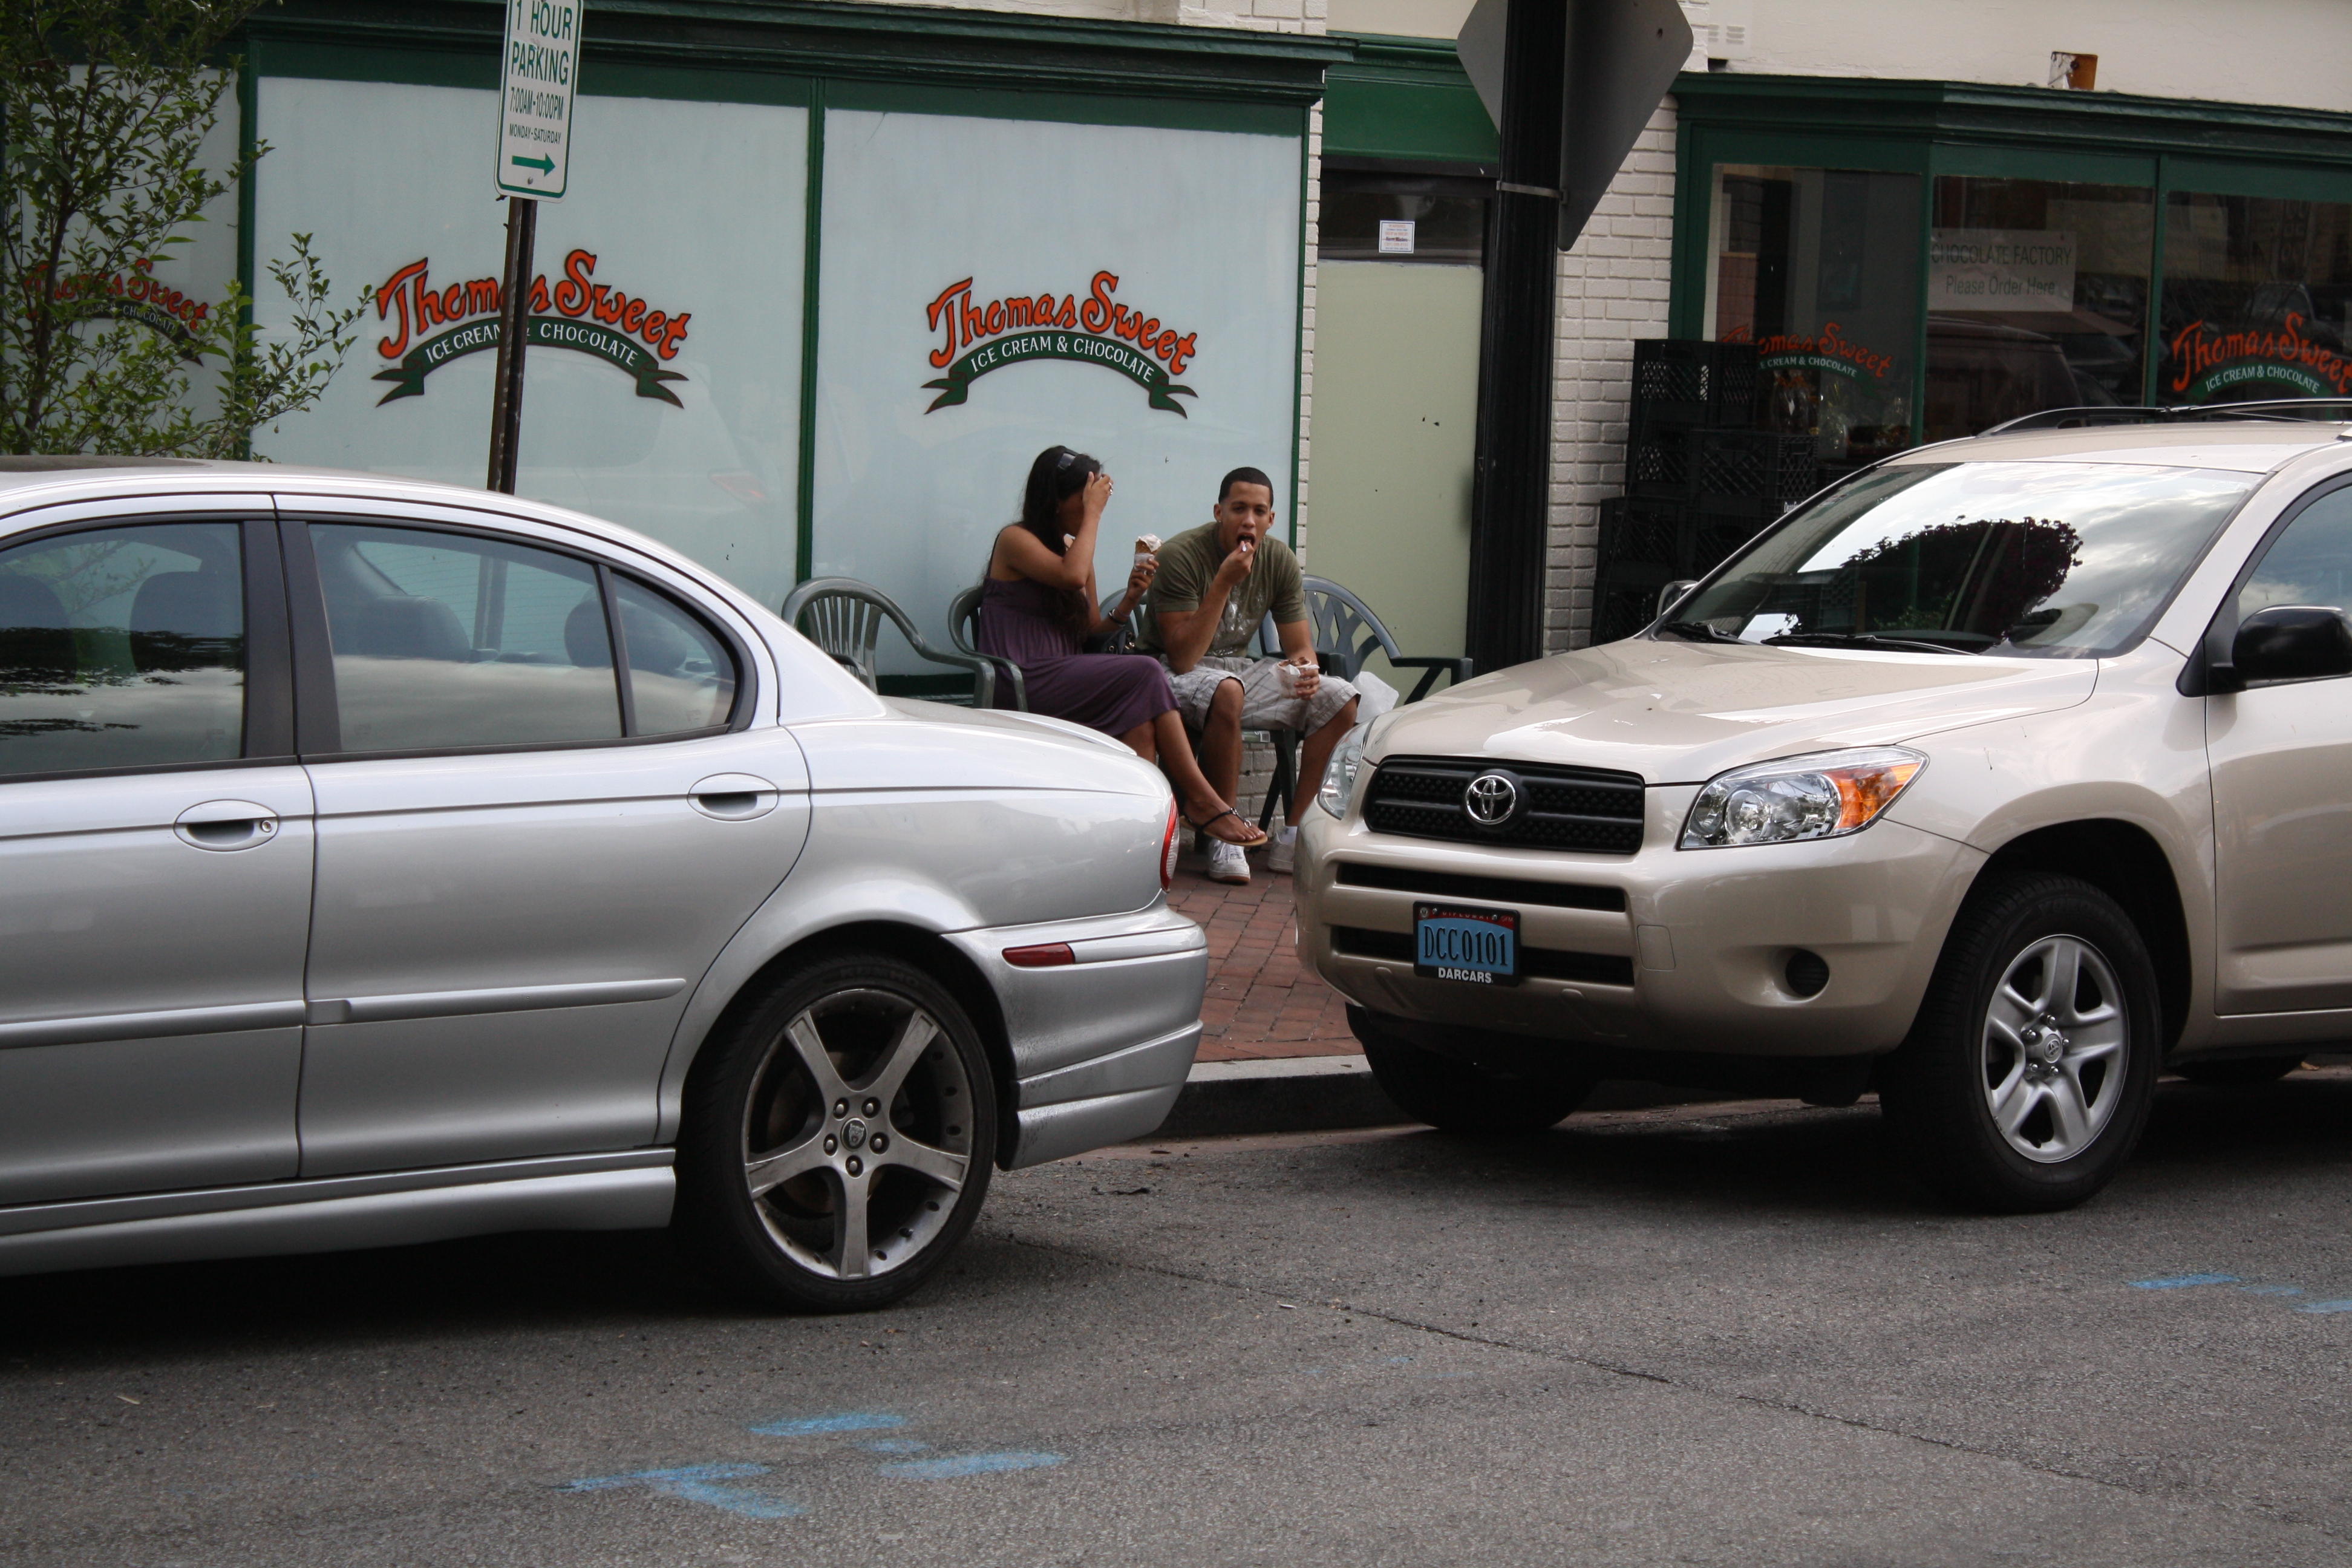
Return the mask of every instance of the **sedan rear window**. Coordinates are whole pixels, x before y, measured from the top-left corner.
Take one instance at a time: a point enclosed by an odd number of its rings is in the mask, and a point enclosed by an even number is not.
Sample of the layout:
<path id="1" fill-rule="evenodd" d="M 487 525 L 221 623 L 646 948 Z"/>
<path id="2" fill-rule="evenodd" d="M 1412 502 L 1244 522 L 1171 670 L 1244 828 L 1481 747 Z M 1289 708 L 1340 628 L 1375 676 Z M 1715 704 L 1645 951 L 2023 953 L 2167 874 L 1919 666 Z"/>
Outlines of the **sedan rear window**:
<path id="1" fill-rule="evenodd" d="M 1783 522 L 1732 560 L 1706 589 L 1676 606 L 1663 633 L 1702 639 L 2074 658 L 2113 655 L 2138 640 L 2210 539 L 2261 477 L 2242 472 L 2102 463 L 1983 462 L 1893 466 L 1864 475 Z"/>

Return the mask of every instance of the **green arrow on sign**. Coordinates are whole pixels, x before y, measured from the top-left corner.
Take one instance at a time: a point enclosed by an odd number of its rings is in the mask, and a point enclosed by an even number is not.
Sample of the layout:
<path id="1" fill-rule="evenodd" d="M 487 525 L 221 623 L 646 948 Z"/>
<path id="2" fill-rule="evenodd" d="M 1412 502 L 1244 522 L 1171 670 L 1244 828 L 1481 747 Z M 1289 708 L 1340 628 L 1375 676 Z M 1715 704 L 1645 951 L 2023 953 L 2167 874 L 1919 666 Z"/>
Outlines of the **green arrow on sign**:
<path id="1" fill-rule="evenodd" d="M 530 159 L 518 156 L 510 156 L 510 163 L 514 165 L 530 168 L 537 168 L 544 175 L 552 174 L 553 163 L 551 159 L 543 155 L 537 159 Z"/>

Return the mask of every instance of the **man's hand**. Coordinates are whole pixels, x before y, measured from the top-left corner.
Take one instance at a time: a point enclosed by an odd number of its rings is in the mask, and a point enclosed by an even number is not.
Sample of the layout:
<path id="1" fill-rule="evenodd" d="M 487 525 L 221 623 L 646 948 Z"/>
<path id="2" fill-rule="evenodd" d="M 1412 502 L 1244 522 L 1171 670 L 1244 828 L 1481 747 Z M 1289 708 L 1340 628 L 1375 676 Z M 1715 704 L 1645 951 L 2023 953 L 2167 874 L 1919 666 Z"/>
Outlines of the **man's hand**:
<path id="1" fill-rule="evenodd" d="M 1213 585 L 1223 587 L 1228 594 L 1246 579 L 1254 567 L 1257 542 L 1245 535 L 1237 542 L 1234 550 L 1221 563 L 1213 581 Z"/>
<path id="2" fill-rule="evenodd" d="M 1312 662 L 1292 665 L 1296 674 L 1290 696 L 1298 699 L 1311 698 L 1318 688 L 1320 678 L 1319 667 Z"/>

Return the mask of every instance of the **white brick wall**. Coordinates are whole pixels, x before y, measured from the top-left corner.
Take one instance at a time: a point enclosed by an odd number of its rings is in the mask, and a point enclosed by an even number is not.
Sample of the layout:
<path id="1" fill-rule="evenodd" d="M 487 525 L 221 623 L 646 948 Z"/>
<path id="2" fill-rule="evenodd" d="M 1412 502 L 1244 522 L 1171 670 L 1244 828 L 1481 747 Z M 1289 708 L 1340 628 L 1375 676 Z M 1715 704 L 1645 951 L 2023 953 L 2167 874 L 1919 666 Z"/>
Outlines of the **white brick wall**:
<path id="1" fill-rule="evenodd" d="M 1600 500 L 1622 492 L 1633 339 L 1666 336 L 1675 174 L 1675 110 L 1671 97 L 1660 106 L 1573 248 L 1559 259 L 1553 448 L 1544 619 L 1545 651 L 1581 647 L 1590 640 Z"/>

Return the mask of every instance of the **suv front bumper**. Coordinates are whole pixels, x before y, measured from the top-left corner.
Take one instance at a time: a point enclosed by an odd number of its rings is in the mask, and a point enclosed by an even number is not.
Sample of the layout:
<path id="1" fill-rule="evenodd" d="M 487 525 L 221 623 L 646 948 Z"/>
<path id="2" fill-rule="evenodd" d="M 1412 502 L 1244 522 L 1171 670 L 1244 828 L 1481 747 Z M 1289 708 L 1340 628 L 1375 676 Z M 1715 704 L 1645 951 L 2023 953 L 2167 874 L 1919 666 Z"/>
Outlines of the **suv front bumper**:
<path id="1" fill-rule="evenodd" d="M 1520 849 L 1371 833 L 1356 814 L 1342 822 L 1316 808 L 1302 826 L 1296 879 L 1300 961 L 1345 996 L 1371 1011 L 1412 1019 L 1620 1048 L 1785 1057 L 1851 1057 L 1891 1050 L 1907 1033 L 1951 921 L 1984 855 L 1958 842 L 1883 818 L 1857 834 L 1814 842 L 1686 851 L 1674 847 L 1697 785 L 1648 789 L 1643 848 L 1632 857 Z M 1492 986 L 1417 977 L 1409 953 L 1416 900 L 1517 909 L 1523 962 L 1577 974 Z M 1509 888 L 1464 888 L 1463 877 L 1591 889 L 1621 908 L 1565 908 L 1517 900 Z M 1827 963 L 1828 984 L 1808 997 L 1790 988 L 1788 961 L 1802 951 Z M 1343 878 L 1352 868 L 1388 886 L 1352 885 Z"/>

